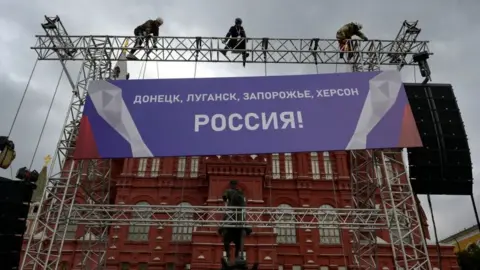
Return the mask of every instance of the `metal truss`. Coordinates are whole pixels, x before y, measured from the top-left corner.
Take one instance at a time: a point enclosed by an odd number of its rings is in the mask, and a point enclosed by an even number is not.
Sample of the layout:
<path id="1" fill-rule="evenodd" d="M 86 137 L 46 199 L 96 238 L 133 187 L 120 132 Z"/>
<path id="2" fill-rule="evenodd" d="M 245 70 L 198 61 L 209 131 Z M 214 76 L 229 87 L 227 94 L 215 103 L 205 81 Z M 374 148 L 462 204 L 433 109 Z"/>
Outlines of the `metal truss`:
<path id="1" fill-rule="evenodd" d="M 410 182 L 407 176 L 405 164 L 403 163 L 402 152 L 401 150 L 388 151 L 378 152 L 375 158 L 378 162 L 378 168 L 383 176 L 380 182 L 380 194 L 387 219 L 390 236 L 390 242 L 395 265 L 395 269 L 432 269 L 428 253 L 426 241 L 421 227 L 420 216 Z"/>
<path id="2" fill-rule="evenodd" d="M 377 176 L 375 172 L 375 163 L 373 162 L 374 150 L 359 150 L 350 152 L 351 187 L 353 208 L 362 209 L 365 211 L 371 211 L 376 209 Z M 378 269 L 377 266 L 376 253 L 377 243 L 376 232 L 370 228 L 359 228 L 352 231 L 352 252 L 355 265 L 361 269 Z"/>
<path id="3" fill-rule="evenodd" d="M 427 244 L 421 226 L 421 222 L 410 181 L 406 174 L 406 169 L 403 159 L 401 149 L 393 151 L 377 153 L 381 156 L 376 156 L 379 160 L 381 170 L 383 171 L 384 181 L 381 180 L 380 193 L 384 209 L 388 217 L 390 241 L 395 264 L 397 269 L 432 269 L 431 263 L 428 255 Z M 399 65 L 397 67 L 399 71 L 409 61 L 406 58 L 412 48 L 410 44 L 416 40 L 421 30 L 418 26 L 418 21 L 409 22 L 405 20 L 396 37 L 396 44 L 390 56 L 398 58 L 393 60 Z M 395 173 L 391 174 L 388 170 L 394 169 Z"/>
<path id="4" fill-rule="evenodd" d="M 88 225 L 101 223 L 111 225 L 140 225 L 163 226 L 176 226 L 213 227 L 217 228 L 221 226 L 226 227 L 233 226 L 266 227 L 270 228 L 286 226 L 300 228 L 342 228 L 346 229 L 365 228 L 376 230 L 385 228 L 387 224 L 383 210 L 341 209 L 297 208 L 289 208 L 289 212 L 275 207 L 247 207 L 242 209 L 246 217 L 245 221 L 236 221 L 234 212 L 239 209 L 234 207 L 200 206 L 185 207 L 175 206 L 110 205 L 100 205 L 76 204 L 68 216 L 58 220 L 61 224 L 66 223 L 67 219 L 72 224 L 83 224 Z"/>
<path id="5" fill-rule="evenodd" d="M 400 150 L 387 152 L 380 150 L 364 150 L 362 151 L 352 151 L 350 155 L 353 207 L 364 209 L 376 209 L 377 196 L 379 191 L 382 205 L 389 223 L 388 229 L 396 269 L 431 269 L 431 264 L 428 256 L 426 242 L 421 228 L 421 224 L 413 193 L 409 181 L 405 173 L 405 168 Z M 376 250 L 377 244 L 375 231 L 361 228 L 352 231 L 352 252 L 354 256 L 354 262 L 360 269 L 377 269 Z M 416 40 L 421 30 L 417 27 L 418 21 L 410 22 L 404 21 L 392 47 L 389 56 L 400 71 L 407 63 L 411 65 L 411 60 L 407 59 L 410 52 L 417 50 L 411 46 Z M 354 72 L 369 71 L 379 71 L 381 63 L 376 53 L 369 53 L 363 58 L 354 54 L 350 61 Z M 391 173 L 386 174 L 391 168 L 393 162 L 397 168 L 402 168 L 402 174 L 390 177 Z M 389 162 L 385 162 L 387 154 Z M 357 45 L 354 41 L 353 48 Z M 399 180 L 403 179 L 402 185 Z"/>
<path id="6" fill-rule="evenodd" d="M 86 96 L 86 88 L 89 80 L 106 78 L 111 69 L 110 55 L 102 49 L 90 50 L 90 56 L 84 60 L 75 84 L 65 64 L 69 56 L 76 53 L 71 39 L 64 37 L 68 36 L 58 16 L 56 17 L 45 17 L 46 21 L 42 25 L 50 44 L 57 47 L 53 52 L 55 52 L 72 86 L 73 92 L 69 107 L 52 165 L 49 178 L 35 219 L 32 226 L 32 235 L 28 241 L 22 263 L 21 269 L 57 269 L 60 262 L 68 226 L 72 224 L 68 220 L 62 221 L 71 214 L 78 198 L 82 197 L 89 202 L 95 204 L 103 204 L 108 203 L 110 160 L 86 161 L 76 162 L 71 159 L 75 146 L 75 142 Z M 83 256 L 82 269 L 95 269 L 101 266 L 105 260 L 105 256 L 108 238 L 106 234 L 109 228 L 104 224 L 92 224 L 86 227 L 86 232 L 96 236 L 92 241 L 86 241 L 88 246 L 82 248 Z M 55 172 L 57 166 L 61 169 Z"/>
<path id="7" fill-rule="evenodd" d="M 65 70 L 73 90 L 73 95 L 54 159 L 57 163 L 51 167 L 52 172 L 57 164 L 61 170 L 52 173 L 41 202 L 22 264 L 22 269 L 57 269 L 61 258 L 68 225 L 82 224 L 86 226 L 85 235 L 93 236 L 82 246 L 83 258 L 81 269 L 104 269 L 109 226 L 114 225 L 216 226 L 225 225 L 222 220 L 227 208 L 194 207 L 187 209 L 183 207 L 180 213 L 195 213 L 193 220 L 178 219 L 178 206 L 142 206 L 109 205 L 110 160 L 73 161 L 71 157 L 86 96 L 86 87 L 89 80 L 109 78 L 112 60 L 124 61 L 122 43 L 134 44 L 134 37 L 108 36 L 68 36 L 58 17 L 46 18 L 46 22 L 42 25 L 47 35 L 37 37 L 37 45 L 31 48 L 37 52 L 39 60 L 59 60 Z M 352 151 L 351 161 L 353 204 L 352 209 L 331 209 L 326 210 L 305 208 L 295 209 L 295 215 L 270 208 L 247 208 L 247 225 L 255 227 L 294 226 L 301 228 L 338 227 L 352 230 L 354 262 L 363 269 L 377 269 L 375 260 L 376 240 L 375 230 L 389 228 L 397 267 L 429 269 L 430 266 L 420 225 L 418 212 L 411 200 L 413 196 L 408 182 L 400 184 L 400 176 L 385 180 L 378 177 L 378 172 L 385 169 L 386 161 L 402 164 L 397 155 L 388 155 L 380 150 Z M 253 38 L 247 43 L 248 63 L 333 64 L 351 64 L 355 71 L 367 71 L 376 70 L 385 65 L 396 66 L 400 69 L 406 65 L 415 65 L 411 56 L 419 52 L 429 52 L 426 41 L 417 41 L 416 24 L 405 23 L 395 41 L 357 41 L 352 60 L 347 63 L 340 58 L 336 40 L 316 39 L 287 39 Z M 159 37 L 156 49 L 144 47 L 140 60 L 180 62 L 243 62 L 242 55 L 243 50 L 238 50 L 230 57 L 223 57 L 223 38 L 201 37 Z M 66 61 L 84 61 L 77 80 L 73 81 L 65 65 Z M 376 209 L 376 195 L 380 191 L 383 209 Z M 280 219 L 281 215 L 289 214 L 292 219 Z M 78 199 L 84 200 L 85 204 L 79 204 Z M 408 242 L 409 236 L 414 241 Z"/>
<path id="8" fill-rule="evenodd" d="M 149 53 L 137 55 L 140 60 L 175 62 L 243 62 L 242 51 L 250 54 L 246 59 L 246 63 L 273 63 L 296 64 L 350 64 L 339 57 L 340 50 L 336 39 L 296 39 L 264 38 L 248 38 L 246 50 L 235 49 L 233 54 L 225 56 L 221 53 L 225 46 L 222 42 L 225 37 L 159 37 L 156 44 L 158 48 L 148 48 L 139 49 Z M 31 48 L 37 52 L 39 60 L 60 60 L 64 59 L 81 61 L 92 58 L 91 54 L 101 49 L 111 55 L 112 60 L 126 60 L 120 56 L 123 49 L 123 44 L 135 44 L 135 37 L 127 36 L 65 36 L 56 38 L 69 40 L 61 44 L 54 43 L 49 36 L 36 36 L 37 40 L 36 45 Z M 398 66 L 398 59 L 403 59 L 404 65 L 414 65 L 412 56 L 416 53 L 425 51 L 429 52 L 428 41 L 409 41 L 375 40 L 363 41 L 355 40 L 357 45 L 354 53 L 357 63 L 369 63 L 376 66 L 385 65 Z M 410 48 L 397 54 L 396 49 L 406 47 Z M 57 50 L 63 50 L 67 53 L 59 55 Z"/>

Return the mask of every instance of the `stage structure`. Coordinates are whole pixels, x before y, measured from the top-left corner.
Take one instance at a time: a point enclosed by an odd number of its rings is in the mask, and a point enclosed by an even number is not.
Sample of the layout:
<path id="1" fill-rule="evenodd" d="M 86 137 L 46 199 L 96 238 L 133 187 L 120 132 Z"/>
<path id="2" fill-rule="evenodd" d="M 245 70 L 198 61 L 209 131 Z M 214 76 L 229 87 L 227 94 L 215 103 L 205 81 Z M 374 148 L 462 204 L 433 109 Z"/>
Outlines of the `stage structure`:
<path id="1" fill-rule="evenodd" d="M 54 159 L 61 171 L 53 171 L 41 202 L 22 264 L 22 269 L 58 269 L 69 224 L 86 224 L 85 235 L 90 235 L 82 249 L 84 259 L 79 268 L 88 269 L 104 269 L 108 240 L 108 228 L 112 225 L 130 224 L 175 225 L 174 214 L 178 212 L 178 206 L 162 206 L 112 205 L 109 201 L 111 161 L 102 159 L 90 160 L 74 160 L 73 156 L 81 118 L 86 99 L 87 81 L 112 78 L 112 61 L 124 61 L 122 44 L 134 42 L 134 37 L 102 36 L 69 36 L 58 17 L 46 17 L 42 26 L 47 35 L 37 36 L 37 44 L 33 48 L 38 54 L 38 60 L 56 60 L 60 62 L 68 76 L 73 92 L 64 126 Z M 363 269 L 376 269 L 375 252 L 376 246 L 375 229 L 386 229 L 390 230 L 391 243 L 396 267 L 406 269 L 431 269 L 417 209 L 411 187 L 405 176 L 405 170 L 399 149 L 384 150 L 359 150 L 351 152 L 352 188 L 354 206 L 350 209 L 320 210 L 316 208 L 294 209 L 296 218 L 290 222 L 300 228 L 332 226 L 351 230 L 353 235 L 355 264 Z M 349 64 L 356 71 L 377 71 L 382 66 L 397 66 L 399 70 L 405 65 L 415 65 L 412 56 L 420 52 L 428 52 L 427 41 L 416 41 L 419 31 L 415 23 L 405 22 L 395 40 L 383 40 L 359 41 L 352 61 L 346 62 L 338 57 L 339 52 L 336 40 L 315 39 L 281 39 L 269 38 L 249 39 L 248 48 L 250 55 L 246 63 L 325 64 Z M 205 62 L 243 62 L 240 56 L 232 59 L 224 58 L 220 53 L 223 38 L 188 37 L 160 37 L 158 47 L 142 58 L 150 61 Z M 279 221 L 275 217 L 284 213 L 277 208 L 248 208 L 248 224 L 259 227 L 273 227 Z M 197 217 L 190 222 L 195 226 L 218 226 L 226 208 L 194 207 L 184 211 L 191 211 Z M 67 70 L 66 61 L 82 61 L 82 67 L 75 82 Z M 377 208 L 373 197 L 379 190 L 384 206 Z M 139 220 L 129 218 L 131 213 L 146 213 Z M 334 218 L 334 222 L 324 223 L 327 218 Z M 394 172 L 390 170 L 388 164 L 393 164 Z M 77 198 L 81 198 L 86 203 L 78 203 Z"/>

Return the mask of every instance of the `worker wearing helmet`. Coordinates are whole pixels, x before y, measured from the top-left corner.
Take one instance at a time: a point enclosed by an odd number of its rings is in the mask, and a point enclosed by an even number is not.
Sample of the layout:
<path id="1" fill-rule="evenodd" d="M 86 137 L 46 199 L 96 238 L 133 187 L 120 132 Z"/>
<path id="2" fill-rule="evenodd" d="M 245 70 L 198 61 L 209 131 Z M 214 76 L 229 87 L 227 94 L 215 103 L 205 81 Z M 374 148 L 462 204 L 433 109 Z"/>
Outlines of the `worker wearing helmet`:
<path id="1" fill-rule="evenodd" d="M 246 33 L 242 25 L 242 19 L 240 18 L 236 18 L 235 21 L 235 25 L 231 26 L 225 38 L 222 42 L 222 43 L 226 44 L 226 46 L 223 51 L 221 51 L 226 57 L 227 50 L 235 49 L 236 50 L 245 50 L 246 48 Z M 243 52 L 243 55 L 244 53 L 246 58 L 250 55 L 247 53 Z"/>
<path id="2" fill-rule="evenodd" d="M 353 36 L 357 36 L 363 40 L 368 40 L 368 38 L 361 32 L 362 26 L 361 24 L 355 22 L 351 22 L 351 23 L 346 24 L 339 29 L 336 34 L 336 39 L 338 40 L 340 49 L 342 51 L 340 54 L 340 58 L 343 58 L 343 51 L 348 51 L 350 50 L 348 42 L 348 40 L 352 39 Z"/>
<path id="3" fill-rule="evenodd" d="M 144 40 L 147 39 L 147 43 L 150 37 L 153 36 L 152 45 L 153 48 L 157 48 L 156 44 L 159 31 L 159 27 L 163 25 L 163 19 L 160 17 L 154 20 L 149 20 L 142 24 L 138 26 L 134 29 L 134 33 L 136 40 L 134 47 L 127 56 L 127 59 L 133 60 L 137 60 L 137 57 L 134 55 L 138 48 L 142 46 Z"/>

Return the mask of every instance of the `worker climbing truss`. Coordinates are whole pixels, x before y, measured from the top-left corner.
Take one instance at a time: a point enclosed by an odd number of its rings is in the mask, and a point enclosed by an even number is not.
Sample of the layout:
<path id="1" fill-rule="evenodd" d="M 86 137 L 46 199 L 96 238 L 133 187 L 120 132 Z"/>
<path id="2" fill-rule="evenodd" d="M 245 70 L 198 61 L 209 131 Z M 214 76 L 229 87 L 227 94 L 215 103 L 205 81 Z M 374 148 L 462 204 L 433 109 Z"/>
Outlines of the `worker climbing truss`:
<path id="1" fill-rule="evenodd" d="M 28 242 L 21 269 L 58 269 L 67 231 L 69 225 L 84 224 L 86 228 L 82 262 L 77 266 L 83 269 L 105 269 L 109 225 L 132 225 L 136 224 L 174 226 L 178 206 L 111 205 L 109 199 L 111 162 L 107 160 L 73 161 L 72 156 L 86 95 L 86 88 L 88 80 L 107 79 L 111 77 L 112 61 L 125 61 L 122 57 L 123 44 L 134 44 L 134 37 L 108 36 L 69 36 L 58 17 L 46 17 L 42 26 L 46 34 L 37 37 L 37 42 L 33 49 L 37 52 L 39 60 L 58 60 L 67 74 L 73 92 L 64 126 L 51 169 L 50 177 L 33 226 L 33 233 Z M 365 269 L 377 269 L 375 263 L 375 230 L 389 228 L 397 266 L 406 269 L 427 269 L 431 268 L 425 253 L 423 238 L 418 229 L 419 219 L 415 204 L 409 205 L 413 196 L 409 183 L 406 179 L 402 162 L 398 157 L 398 151 L 356 151 L 351 154 L 352 188 L 355 205 L 349 209 L 332 209 L 324 210 L 305 208 L 293 209 L 293 219 L 279 219 L 286 213 L 275 208 L 247 208 L 247 223 L 254 227 L 274 227 L 281 220 L 300 228 L 337 227 L 353 231 L 355 263 Z M 378 70 L 380 66 L 397 66 L 414 65 L 413 54 L 428 51 L 427 41 L 418 41 L 410 34 L 399 34 L 396 40 L 382 40 L 358 41 L 353 60 L 349 62 L 339 58 L 339 52 L 336 40 L 318 39 L 300 39 L 250 38 L 247 47 L 250 55 L 245 63 L 328 64 L 352 64 L 357 71 Z M 159 37 L 157 47 L 139 59 L 152 61 L 191 62 L 244 62 L 240 54 L 227 59 L 220 52 L 223 48 L 222 37 Z M 192 226 L 207 226 L 216 227 L 222 224 L 221 217 L 229 210 L 224 207 L 194 207 L 182 210 L 194 214 L 194 219 L 190 220 Z M 82 68 L 75 82 L 66 66 L 66 61 L 82 61 Z M 373 193 L 380 191 L 384 208 L 376 207 L 377 201 L 373 200 Z M 390 178 L 387 164 L 396 163 L 395 168 L 403 168 Z M 131 219 L 131 213 L 137 213 L 140 219 Z M 400 224 L 408 224 L 408 232 L 404 233 L 406 227 Z M 385 177 L 378 177 L 380 171 L 384 172 Z M 407 240 L 417 234 L 413 241 Z M 418 249 L 418 240 L 423 244 Z M 413 249 L 407 253 L 408 246 Z"/>

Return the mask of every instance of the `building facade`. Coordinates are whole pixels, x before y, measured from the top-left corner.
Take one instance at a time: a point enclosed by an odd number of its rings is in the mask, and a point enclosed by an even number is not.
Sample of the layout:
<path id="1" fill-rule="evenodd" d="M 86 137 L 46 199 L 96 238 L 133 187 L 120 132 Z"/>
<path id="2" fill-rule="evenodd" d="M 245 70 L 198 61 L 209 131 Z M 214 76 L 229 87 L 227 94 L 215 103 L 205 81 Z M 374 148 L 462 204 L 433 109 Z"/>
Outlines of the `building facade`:
<path id="1" fill-rule="evenodd" d="M 472 226 L 461 231 L 446 238 L 439 242 L 446 245 L 450 245 L 454 246 L 454 252 L 456 253 L 460 251 L 467 250 L 470 246 L 475 245 L 480 246 L 480 232 L 477 224 Z"/>
<path id="2" fill-rule="evenodd" d="M 351 207 L 349 160 L 347 151 L 334 152 L 322 152 L 241 156 L 222 156 L 134 159 L 118 160 L 114 162 L 112 199 L 115 204 L 142 205 L 223 206 L 222 194 L 232 179 L 238 180 L 240 188 L 244 191 L 248 206 L 277 207 L 287 213 L 292 207 L 344 208 Z M 223 246 L 215 228 L 197 227 L 160 227 L 131 225 L 110 227 L 107 265 L 109 270 L 150 269 L 159 270 L 182 269 L 209 270 L 220 269 L 220 260 L 223 254 Z M 339 229 L 298 229 L 294 227 L 255 228 L 253 234 L 246 238 L 245 255 L 249 263 L 260 262 L 260 269 L 298 270 L 303 269 L 347 269 L 353 262 L 349 231 Z M 81 250 L 88 247 L 88 240 L 95 235 L 84 235 L 82 226 L 67 227 L 67 237 L 60 269 L 80 269 Z M 379 269 L 394 269 L 388 231 L 379 231 L 377 237 L 379 245 L 377 253 Z M 452 246 L 442 246 L 442 269 L 458 269 Z M 433 266 L 438 267 L 436 246 L 430 246 Z M 178 220 L 195 218 L 183 215 Z"/>

